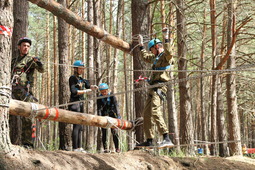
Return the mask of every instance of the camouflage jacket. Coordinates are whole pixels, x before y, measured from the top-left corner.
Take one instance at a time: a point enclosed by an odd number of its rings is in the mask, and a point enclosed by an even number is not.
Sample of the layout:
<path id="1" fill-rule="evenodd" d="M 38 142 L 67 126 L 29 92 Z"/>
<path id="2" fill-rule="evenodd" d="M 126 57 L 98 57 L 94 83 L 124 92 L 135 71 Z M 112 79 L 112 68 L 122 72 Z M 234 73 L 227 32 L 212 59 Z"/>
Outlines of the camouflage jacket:
<path id="1" fill-rule="evenodd" d="M 33 87 L 34 77 L 33 77 L 35 70 L 37 70 L 41 73 L 45 72 L 44 71 L 44 68 L 42 63 L 40 61 L 34 62 L 31 56 L 19 56 L 12 59 L 11 68 L 12 66 L 12 78 L 16 75 L 18 75 L 18 77 L 13 80 L 14 85 L 19 85 L 25 87 L 28 83 L 29 81 L 30 87 Z"/>
<path id="2" fill-rule="evenodd" d="M 153 64 L 152 69 L 155 70 L 162 70 L 162 72 L 153 72 L 150 78 L 150 84 L 153 84 L 157 82 L 166 82 L 170 80 L 170 76 L 169 72 L 166 71 L 169 70 L 170 70 L 171 65 L 173 62 L 173 57 L 170 53 L 170 45 L 168 41 L 166 41 L 166 42 L 164 45 L 164 51 L 157 56 L 156 56 L 152 53 L 145 50 L 146 49 L 141 48 L 141 53 L 142 57 L 145 62 Z"/>

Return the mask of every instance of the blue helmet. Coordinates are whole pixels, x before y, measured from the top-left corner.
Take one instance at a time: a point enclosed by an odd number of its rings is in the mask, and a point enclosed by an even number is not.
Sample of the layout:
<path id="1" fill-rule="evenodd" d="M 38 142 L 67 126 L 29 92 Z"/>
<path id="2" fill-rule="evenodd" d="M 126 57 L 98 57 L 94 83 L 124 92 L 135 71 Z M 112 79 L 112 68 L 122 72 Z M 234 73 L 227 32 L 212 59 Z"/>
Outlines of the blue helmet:
<path id="1" fill-rule="evenodd" d="M 109 86 L 105 83 L 101 83 L 99 86 L 99 90 L 102 90 L 109 89 Z"/>
<path id="2" fill-rule="evenodd" d="M 76 60 L 73 64 L 74 67 L 84 67 L 84 63 L 80 60 Z"/>
<path id="3" fill-rule="evenodd" d="M 155 38 L 155 39 L 150 40 L 148 44 L 148 48 L 150 51 L 150 48 L 159 43 L 162 43 L 160 40 Z"/>

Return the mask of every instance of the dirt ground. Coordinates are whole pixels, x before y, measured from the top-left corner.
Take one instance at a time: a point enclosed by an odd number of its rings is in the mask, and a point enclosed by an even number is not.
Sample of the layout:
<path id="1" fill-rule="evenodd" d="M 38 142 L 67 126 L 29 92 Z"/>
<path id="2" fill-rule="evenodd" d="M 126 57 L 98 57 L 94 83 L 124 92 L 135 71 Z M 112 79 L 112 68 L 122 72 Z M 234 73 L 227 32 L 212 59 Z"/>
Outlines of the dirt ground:
<path id="1" fill-rule="evenodd" d="M 154 153 L 149 151 L 139 150 L 125 152 L 119 153 L 98 153 L 94 154 L 73 152 L 71 151 L 48 151 L 28 150 L 17 146 L 13 146 L 15 147 L 14 151 L 6 155 L 1 154 L 0 165 L 0 169 L 22 170 L 29 169 L 29 170 L 38 169 L 49 170 L 47 169 L 56 170 L 74 170 L 78 169 L 113 170 L 115 169 L 120 170 L 124 169 L 131 170 L 169 170 L 190 169 L 229 170 L 249 170 L 255 169 L 255 160 L 247 157 L 243 157 L 239 156 L 226 158 L 214 157 L 182 157 L 182 158 L 163 156 L 159 156 Z"/>

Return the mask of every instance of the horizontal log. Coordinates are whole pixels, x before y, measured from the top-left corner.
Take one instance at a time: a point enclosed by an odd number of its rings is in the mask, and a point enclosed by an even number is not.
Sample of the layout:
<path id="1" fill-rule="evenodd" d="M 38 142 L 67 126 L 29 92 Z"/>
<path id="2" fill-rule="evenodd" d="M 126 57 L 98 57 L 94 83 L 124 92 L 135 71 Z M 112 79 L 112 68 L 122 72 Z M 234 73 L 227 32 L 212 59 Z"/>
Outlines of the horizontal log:
<path id="1" fill-rule="evenodd" d="M 95 126 L 105 128 L 115 128 L 117 127 L 124 130 L 128 130 L 132 129 L 134 125 L 133 122 L 128 121 L 121 119 L 117 119 L 109 117 L 103 116 L 99 116 L 83 113 L 75 112 L 67 110 L 56 108 L 49 108 L 41 104 L 29 103 L 17 100 L 11 100 L 9 106 L 9 114 L 14 115 L 18 115 L 26 117 L 32 117 L 39 119 L 43 119 L 55 121 L 59 122 L 63 122 L 73 124 L 78 124 L 91 126 Z"/>

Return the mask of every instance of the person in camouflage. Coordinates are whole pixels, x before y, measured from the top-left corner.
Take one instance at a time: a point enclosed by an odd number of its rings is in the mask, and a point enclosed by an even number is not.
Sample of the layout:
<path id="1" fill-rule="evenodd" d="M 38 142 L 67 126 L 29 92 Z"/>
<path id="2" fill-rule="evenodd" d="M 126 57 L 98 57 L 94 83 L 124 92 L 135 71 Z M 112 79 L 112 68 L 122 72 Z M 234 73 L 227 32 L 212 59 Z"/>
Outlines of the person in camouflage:
<path id="1" fill-rule="evenodd" d="M 162 85 L 162 86 L 150 89 L 149 89 L 148 93 L 148 97 L 146 101 L 145 106 L 143 113 L 144 117 L 144 132 L 147 140 L 135 146 L 138 147 L 149 146 L 153 146 L 154 131 L 153 130 L 154 124 L 156 124 L 160 134 L 163 135 L 163 141 L 160 143 L 159 148 L 169 147 L 174 145 L 173 144 L 169 137 L 168 130 L 164 120 L 163 115 L 161 108 L 162 104 L 162 101 L 166 95 L 167 89 L 167 85 Z M 162 72 L 153 72 L 151 76 L 149 81 L 150 85 L 154 85 L 167 82 L 171 79 L 170 78 L 169 72 L 167 72 L 170 68 L 173 61 L 173 57 L 170 53 L 170 42 L 168 37 L 169 31 L 166 27 L 162 32 L 165 38 L 165 42 L 164 44 L 158 39 L 152 39 L 148 44 L 148 48 L 151 52 L 147 52 L 144 48 L 143 43 L 143 37 L 139 34 L 138 39 L 139 43 L 142 57 L 145 62 L 153 64 L 152 67 L 153 70 L 162 70 Z"/>
<path id="2" fill-rule="evenodd" d="M 18 42 L 18 48 L 19 54 L 18 56 L 13 58 L 11 63 L 12 77 L 12 98 L 14 99 L 23 101 L 28 102 L 35 102 L 39 101 L 33 96 L 32 90 L 34 81 L 34 77 L 35 70 L 37 70 L 41 73 L 45 72 L 44 71 L 44 68 L 42 63 L 38 57 L 32 57 L 27 54 L 29 54 L 30 46 L 32 45 L 32 41 L 28 38 L 26 37 L 22 37 Z M 32 134 L 32 122 L 30 118 L 21 117 L 22 123 L 22 134 L 21 141 L 24 146 L 29 146 L 33 147 L 33 142 L 31 134 Z"/>

